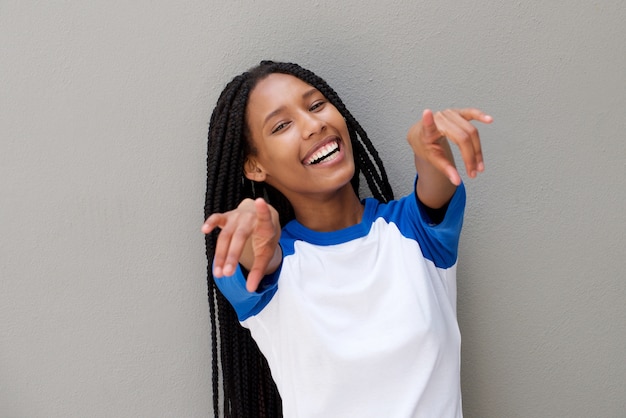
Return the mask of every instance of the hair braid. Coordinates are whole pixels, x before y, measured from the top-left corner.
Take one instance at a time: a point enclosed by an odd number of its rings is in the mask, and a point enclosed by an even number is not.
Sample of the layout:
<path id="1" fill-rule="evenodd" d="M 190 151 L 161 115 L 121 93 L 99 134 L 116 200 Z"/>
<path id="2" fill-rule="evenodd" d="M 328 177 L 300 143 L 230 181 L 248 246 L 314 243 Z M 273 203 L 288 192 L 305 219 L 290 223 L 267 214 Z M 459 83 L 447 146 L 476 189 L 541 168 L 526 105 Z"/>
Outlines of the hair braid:
<path id="1" fill-rule="evenodd" d="M 292 75 L 315 87 L 335 106 L 345 119 L 353 146 L 355 163 L 355 174 L 351 182 L 355 192 L 359 193 L 359 177 L 363 175 L 373 196 L 384 202 L 394 198 L 382 161 L 364 130 L 347 109 L 337 94 L 323 79 L 296 64 L 263 61 L 260 65 L 234 78 L 222 91 L 210 119 L 207 153 L 207 180 L 204 212 L 205 220 L 211 213 L 231 211 L 245 198 L 263 197 L 276 209 L 282 226 L 294 218 L 294 210 L 288 200 L 276 189 L 264 183 L 254 183 L 243 176 L 243 168 L 246 156 L 253 151 L 246 123 L 246 110 L 250 92 L 260 80 L 273 73 L 282 73 Z M 230 304 L 216 288 L 212 270 L 217 235 L 216 231 L 206 236 L 207 273 L 209 312 L 211 316 L 213 404 L 215 416 L 220 416 L 220 403 L 224 417 L 282 417 L 282 403 L 267 363 L 247 329 L 240 326 L 236 313 Z M 220 386 L 224 397 L 220 402 Z"/>

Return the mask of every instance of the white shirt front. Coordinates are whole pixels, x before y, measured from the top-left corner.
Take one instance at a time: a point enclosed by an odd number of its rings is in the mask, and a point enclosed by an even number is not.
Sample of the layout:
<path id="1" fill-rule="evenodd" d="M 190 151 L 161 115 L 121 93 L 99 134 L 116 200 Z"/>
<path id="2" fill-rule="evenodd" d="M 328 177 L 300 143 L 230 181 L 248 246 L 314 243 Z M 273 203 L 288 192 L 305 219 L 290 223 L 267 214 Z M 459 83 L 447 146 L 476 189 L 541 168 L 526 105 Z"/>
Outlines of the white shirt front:
<path id="1" fill-rule="evenodd" d="M 430 225 L 414 194 L 385 205 L 367 198 L 362 223 L 344 230 L 324 233 L 309 230 L 295 221 L 286 226 L 281 237 L 284 258 L 280 270 L 263 280 L 263 288 L 254 294 L 245 291 L 245 278 L 240 270 L 234 277 L 217 279 L 218 287 L 235 307 L 243 326 L 248 328 L 268 362 L 283 401 L 284 417 L 461 417 L 460 368 L 460 336 L 456 318 L 456 271 L 457 251 L 466 193 L 461 185 L 451 201 L 443 221 L 437 225 Z"/>

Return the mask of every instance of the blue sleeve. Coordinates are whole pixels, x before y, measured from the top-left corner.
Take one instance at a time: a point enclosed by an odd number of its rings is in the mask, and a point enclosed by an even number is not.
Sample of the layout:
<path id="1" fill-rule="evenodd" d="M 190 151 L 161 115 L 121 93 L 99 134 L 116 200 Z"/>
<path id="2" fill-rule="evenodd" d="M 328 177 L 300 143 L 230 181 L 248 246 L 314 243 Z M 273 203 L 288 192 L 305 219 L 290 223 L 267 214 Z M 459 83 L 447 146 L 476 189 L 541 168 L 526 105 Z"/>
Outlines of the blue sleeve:
<path id="1" fill-rule="evenodd" d="M 458 248 L 463 221 L 466 198 L 465 186 L 462 183 L 456 190 L 449 204 L 445 215 L 442 222 L 434 225 L 429 223 L 430 219 L 426 213 L 425 207 L 419 200 L 414 191 L 413 200 L 418 210 L 418 221 L 423 232 L 422 241 L 422 250 L 426 258 L 432 260 L 437 267 L 448 268 L 456 263 L 458 256 Z"/>
<path id="2" fill-rule="evenodd" d="M 456 190 L 449 203 L 443 220 L 437 224 L 432 224 L 424 206 L 417 197 L 415 191 L 397 201 L 391 202 L 382 209 L 382 216 L 397 225 L 401 233 L 408 238 L 415 239 L 419 244 L 425 258 L 431 260 L 439 268 L 450 268 L 456 263 L 458 255 L 458 247 L 463 220 L 466 199 L 465 188 L 462 183 Z"/>
<path id="3" fill-rule="evenodd" d="M 275 272 L 270 275 L 265 276 L 256 292 L 249 292 L 246 288 L 246 279 L 240 265 L 238 265 L 234 275 L 219 278 L 215 278 L 216 285 L 220 291 L 230 303 L 236 311 L 239 321 L 243 321 L 248 318 L 257 314 L 268 304 L 276 292 L 277 288 L 277 284 L 280 268 Z"/>

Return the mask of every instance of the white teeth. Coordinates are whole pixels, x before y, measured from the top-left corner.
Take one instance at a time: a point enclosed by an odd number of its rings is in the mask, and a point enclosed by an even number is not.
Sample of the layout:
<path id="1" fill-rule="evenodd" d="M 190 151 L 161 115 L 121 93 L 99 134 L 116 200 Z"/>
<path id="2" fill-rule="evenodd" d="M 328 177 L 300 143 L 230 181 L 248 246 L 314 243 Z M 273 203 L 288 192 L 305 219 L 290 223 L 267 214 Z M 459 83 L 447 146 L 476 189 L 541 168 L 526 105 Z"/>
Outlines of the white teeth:
<path id="1" fill-rule="evenodd" d="M 339 146 L 337 142 L 334 141 L 327 144 L 322 147 L 306 161 L 307 166 L 308 165 L 316 164 L 322 161 L 330 161 L 337 157 L 336 153 L 339 149 Z"/>

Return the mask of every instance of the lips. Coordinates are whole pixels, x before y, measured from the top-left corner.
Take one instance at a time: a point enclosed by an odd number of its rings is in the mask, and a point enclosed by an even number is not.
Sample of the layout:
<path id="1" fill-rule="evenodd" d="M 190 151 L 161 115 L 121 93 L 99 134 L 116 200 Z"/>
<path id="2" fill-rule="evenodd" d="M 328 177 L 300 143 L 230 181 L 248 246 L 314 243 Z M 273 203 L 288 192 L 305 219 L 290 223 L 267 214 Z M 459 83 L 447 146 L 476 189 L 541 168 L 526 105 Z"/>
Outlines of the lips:
<path id="1" fill-rule="evenodd" d="M 322 162 L 330 161 L 334 159 L 338 156 L 337 154 L 340 150 L 339 138 L 333 137 L 322 142 L 309 151 L 306 156 L 302 161 L 304 165 L 313 165 L 318 164 Z"/>

